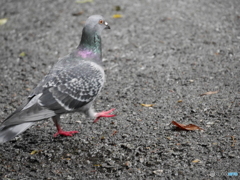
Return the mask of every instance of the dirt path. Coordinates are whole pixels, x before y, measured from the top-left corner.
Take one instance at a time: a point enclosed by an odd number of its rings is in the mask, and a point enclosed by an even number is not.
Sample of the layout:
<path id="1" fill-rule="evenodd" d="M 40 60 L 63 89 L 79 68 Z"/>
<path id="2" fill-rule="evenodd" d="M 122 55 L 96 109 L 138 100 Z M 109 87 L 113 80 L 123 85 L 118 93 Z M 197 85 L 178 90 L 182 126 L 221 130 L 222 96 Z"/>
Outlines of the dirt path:
<path id="1" fill-rule="evenodd" d="M 96 0 L 86 3 L 78 3 L 74 0 L 70 1 L 32 1 L 28 0 L 20 1 L 6 1 L 0 5 L 0 18 L 8 18 L 7 23 L 0 26 L 0 83 L 0 121 L 2 121 L 18 107 L 24 99 L 49 70 L 58 57 L 65 55 L 78 45 L 84 20 L 92 14 L 102 14 L 111 26 L 111 31 L 105 31 L 102 35 L 104 64 L 106 68 L 107 80 L 106 85 L 96 102 L 95 106 L 98 111 L 116 107 L 118 116 L 110 119 L 102 119 L 94 125 L 91 119 L 85 118 L 80 113 L 63 116 L 63 126 L 65 130 L 80 130 L 79 134 L 68 138 L 64 137 L 52 138 L 55 131 L 52 121 L 48 120 L 38 123 L 16 139 L 0 146 L 0 179 L 137 179 L 227 179 L 229 172 L 240 172 L 240 131 L 240 80 L 240 5 L 238 0 L 223 1 L 219 0 L 183 0 L 179 1 L 171 0 L 150 0 L 142 1 L 136 0 L 106 1 Z M 183 131 L 177 130 L 170 124 L 172 120 L 185 124 L 195 124 L 201 127 L 205 131 Z M 208 91 L 217 91 L 216 94 L 199 96 Z M 121 14 L 123 18 L 115 19 L 111 17 L 115 14 Z M 140 104 L 153 104 L 153 107 L 145 107 Z M 116 11 L 116 6 L 120 6 L 120 11 Z"/>

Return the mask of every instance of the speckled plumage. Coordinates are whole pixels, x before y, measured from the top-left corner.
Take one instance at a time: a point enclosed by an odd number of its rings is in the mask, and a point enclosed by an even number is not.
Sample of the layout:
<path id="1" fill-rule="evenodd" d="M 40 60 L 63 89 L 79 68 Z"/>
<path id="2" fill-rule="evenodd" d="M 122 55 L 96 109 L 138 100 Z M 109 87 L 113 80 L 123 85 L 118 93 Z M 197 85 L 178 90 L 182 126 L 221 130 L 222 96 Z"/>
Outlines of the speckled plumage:
<path id="1" fill-rule="evenodd" d="M 70 111 L 81 111 L 82 107 L 90 102 L 95 98 L 102 87 L 105 79 L 104 74 L 102 67 L 93 62 L 81 60 L 82 61 L 77 61 L 71 66 L 67 67 L 62 70 L 55 70 L 53 69 L 52 73 L 48 76 L 47 75 L 41 84 L 36 88 L 34 94 L 38 94 L 44 92 L 39 99 L 39 103 L 43 106 L 45 106 L 52 110 L 53 110 L 57 113 L 64 113 Z"/>
<path id="2" fill-rule="evenodd" d="M 61 114 L 78 111 L 84 113 L 92 118 L 96 118 L 95 122 L 101 117 L 112 117 L 115 115 L 109 114 L 113 109 L 106 112 L 96 113 L 92 107 L 92 103 L 102 88 L 105 80 L 105 74 L 102 65 L 101 39 L 100 35 L 103 29 L 109 29 L 109 27 L 102 17 L 103 16 L 95 15 L 88 18 L 84 27 L 83 30 L 81 41 L 77 49 L 65 57 L 60 59 L 54 66 L 47 76 L 39 83 L 29 96 L 27 102 L 25 103 L 3 122 L 0 128 L 0 144 L 8 141 L 23 132 L 37 121 L 51 117 L 52 117 L 55 124 L 59 132 L 54 136 L 59 135 L 72 136 L 72 134 L 77 133 L 77 131 L 72 131 L 66 132 L 62 130 L 59 123 Z"/>

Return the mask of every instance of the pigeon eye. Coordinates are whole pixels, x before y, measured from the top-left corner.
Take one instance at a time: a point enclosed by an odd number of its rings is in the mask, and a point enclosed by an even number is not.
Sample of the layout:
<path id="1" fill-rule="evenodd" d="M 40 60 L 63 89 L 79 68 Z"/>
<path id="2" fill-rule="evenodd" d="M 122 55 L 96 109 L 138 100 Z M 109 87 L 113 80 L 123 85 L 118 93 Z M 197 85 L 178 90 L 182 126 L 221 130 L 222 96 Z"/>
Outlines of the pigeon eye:
<path id="1" fill-rule="evenodd" d="M 99 20 L 99 24 L 103 24 L 103 20 Z"/>

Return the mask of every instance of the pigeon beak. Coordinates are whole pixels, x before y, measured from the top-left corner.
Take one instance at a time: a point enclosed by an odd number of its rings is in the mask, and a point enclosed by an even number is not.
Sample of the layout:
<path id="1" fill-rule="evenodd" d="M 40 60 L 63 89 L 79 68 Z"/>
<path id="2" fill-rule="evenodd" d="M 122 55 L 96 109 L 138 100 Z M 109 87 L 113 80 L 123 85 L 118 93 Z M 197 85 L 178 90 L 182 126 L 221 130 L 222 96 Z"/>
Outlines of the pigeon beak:
<path id="1" fill-rule="evenodd" d="M 111 29 L 107 22 L 105 21 L 104 25 L 105 23 L 105 29 Z"/>

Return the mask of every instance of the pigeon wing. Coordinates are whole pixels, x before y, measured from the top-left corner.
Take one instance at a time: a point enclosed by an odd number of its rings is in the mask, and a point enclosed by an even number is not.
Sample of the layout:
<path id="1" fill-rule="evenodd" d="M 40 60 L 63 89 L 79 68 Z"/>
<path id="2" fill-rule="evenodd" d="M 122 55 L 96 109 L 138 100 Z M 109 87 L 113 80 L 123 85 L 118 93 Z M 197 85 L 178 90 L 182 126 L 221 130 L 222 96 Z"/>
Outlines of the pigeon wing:
<path id="1" fill-rule="evenodd" d="M 88 61 L 82 61 L 73 67 L 69 67 L 58 71 L 54 71 L 54 73 L 50 74 L 51 78 L 44 78 L 47 80 L 43 86 L 42 90 L 42 94 L 39 98 L 39 104 L 44 107 L 54 111 L 56 114 L 60 114 L 73 111 L 80 110 L 84 106 L 93 101 L 98 94 L 102 87 L 104 82 L 104 72 L 101 66 L 100 66 L 95 63 Z"/>

